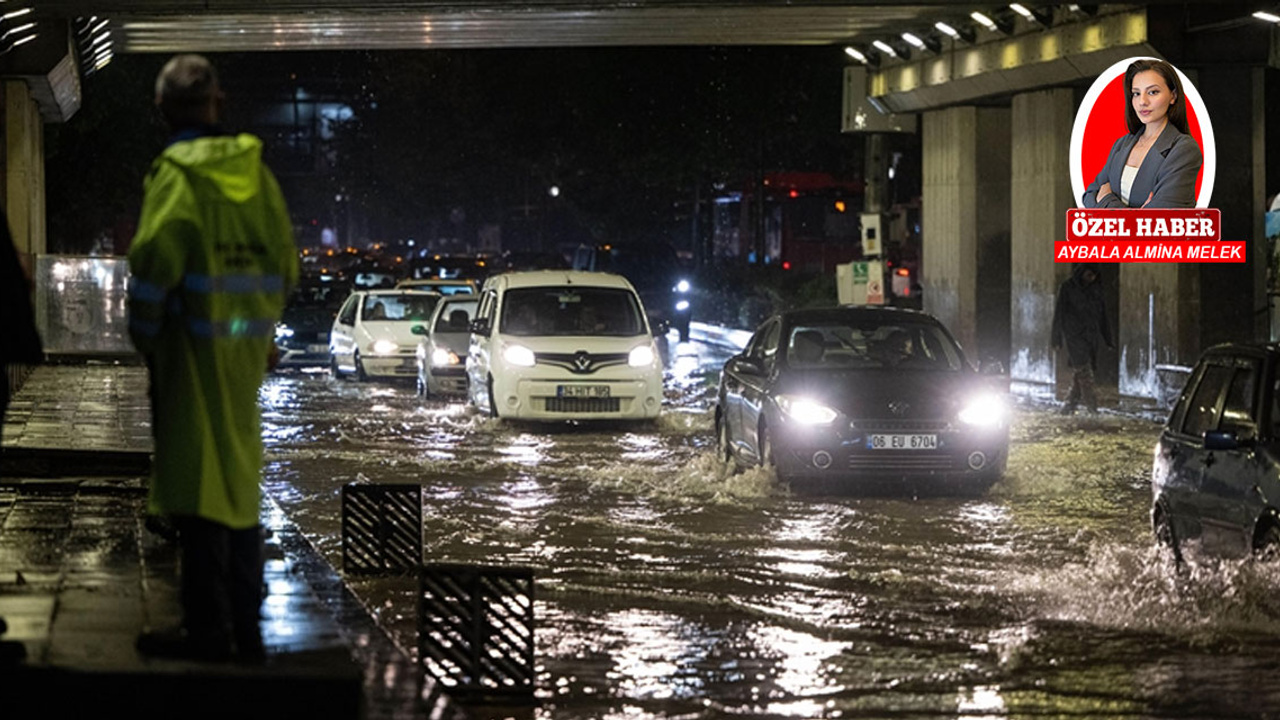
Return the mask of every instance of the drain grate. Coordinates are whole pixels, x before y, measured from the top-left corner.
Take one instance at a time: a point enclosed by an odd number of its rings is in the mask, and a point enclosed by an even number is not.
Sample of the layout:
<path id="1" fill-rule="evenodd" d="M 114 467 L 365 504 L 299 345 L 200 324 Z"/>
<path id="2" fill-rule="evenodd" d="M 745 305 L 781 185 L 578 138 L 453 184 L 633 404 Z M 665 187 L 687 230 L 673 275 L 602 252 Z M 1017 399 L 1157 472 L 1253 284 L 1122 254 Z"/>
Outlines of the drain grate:
<path id="1" fill-rule="evenodd" d="M 429 564 L 419 570 L 418 625 L 419 664 L 422 672 L 435 678 L 448 693 L 472 700 L 491 698 L 531 700 L 535 688 L 534 660 L 533 572 L 531 568 L 463 565 L 459 564 Z"/>
<path id="2" fill-rule="evenodd" d="M 421 486 L 400 484 L 390 485 L 351 483 L 342 488 L 342 526 L 343 570 L 350 574 L 380 574 L 413 572 L 420 565 L 422 556 L 422 511 Z"/>

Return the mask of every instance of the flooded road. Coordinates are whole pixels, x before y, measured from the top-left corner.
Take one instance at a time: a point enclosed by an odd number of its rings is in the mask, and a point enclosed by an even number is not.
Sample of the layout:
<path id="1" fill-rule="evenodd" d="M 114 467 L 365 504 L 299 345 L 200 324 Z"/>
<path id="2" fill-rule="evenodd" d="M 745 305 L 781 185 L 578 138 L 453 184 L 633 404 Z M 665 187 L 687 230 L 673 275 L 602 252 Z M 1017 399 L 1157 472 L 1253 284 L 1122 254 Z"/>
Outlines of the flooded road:
<path id="1" fill-rule="evenodd" d="M 411 385 L 361 384 L 312 373 L 272 377 L 264 390 L 268 491 L 335 566 L 341 568 L 340 491 L 350 481 L 417 483 L 423 487 L 426 560 L 535 567 L 540 718 L 669 717 L 1260 717 L 1280 715 L 1280 569 L 1252 563 L 1199 566 L 1178 572 L 1153 545 L 1149 528 L 1149 474 L 1157 424 L 1111 416 L 1065 418 L 1027 407 L 1016 410 L 1008 475 L 981 499 L 813 497 L 794 494 L 762 469 L 731 474 L 713 458 L 712 405 L 724 351 L 688 342 L 672 348 L 664 414 L 655 425 L 575 428 L 514 426 L 485 418 L 460 404 L 420 401 Z M 404 648 L 415 645 L 412 580 L 353 579 L 351 586 Z"/>

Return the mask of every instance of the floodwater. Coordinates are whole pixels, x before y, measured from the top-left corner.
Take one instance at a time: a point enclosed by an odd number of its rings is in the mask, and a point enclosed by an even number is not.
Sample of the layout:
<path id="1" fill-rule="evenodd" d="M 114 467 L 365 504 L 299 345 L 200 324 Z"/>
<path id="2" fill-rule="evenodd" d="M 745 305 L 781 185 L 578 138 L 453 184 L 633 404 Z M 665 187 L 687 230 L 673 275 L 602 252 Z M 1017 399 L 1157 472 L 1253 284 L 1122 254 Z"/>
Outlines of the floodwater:
<path id="1" fill-rule="evenodd" d="M 418 483 L 423 487 L 425 558 L 430 561 L 532 566 L 536 573 L 538 704 L 533 716 L 552 718 L 866 717 L 1280 717 L 1280 568 L 1250 562 L 1197 565 L 1181 569 L 1154 547 L 1149 526 L 1149 471 L 1158 425 L 1114 416 L 1060 417 L 1042 408 L 1017 408 L 1008 476 L 980 499 L 815 497 L 794 494 L 761 469 L 732 474 L 713 457 L 712 403 L 724 352 L 689 342 L 672 347 L 665 414 L 656 424 L 633 427 L 533 427 L 486 419 L 462 404 L 418 400 L 411 384 L 358 383 L 305 373 L 273 377 L 264 390 L 269 492 L 336 567 L 341 568 L 340 492 L 350 482 Z M 350 579 L 350 585 L 403 648 L 415 647 L 413 584 L 411 579 Z"/>

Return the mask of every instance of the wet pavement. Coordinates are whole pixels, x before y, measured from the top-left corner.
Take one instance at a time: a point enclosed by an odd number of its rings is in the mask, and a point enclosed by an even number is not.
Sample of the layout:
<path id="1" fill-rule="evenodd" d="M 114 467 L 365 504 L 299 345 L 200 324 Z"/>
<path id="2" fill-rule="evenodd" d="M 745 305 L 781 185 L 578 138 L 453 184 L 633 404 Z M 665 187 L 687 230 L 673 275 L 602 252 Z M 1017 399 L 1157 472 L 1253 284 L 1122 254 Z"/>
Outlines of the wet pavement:
<path id="1" fill-rule="evenodd" d="M 1280 677 L 1273 649 L 1280 636 L 1280 570 L 1256 563 L 1201 564 L 1178 570 L 1153 545 L 1148 519 L 1150 466 L 1160 411 L 1133 402 L 1097 415 L 1061 417 L 1047 397 L 1026 393 L 1016 408 L 1009 471 L 987 496 L 975 499 L 809 496 L 795 492 L 761 469 L 732 473 L 714 458 L 711 413 L 718 367 L 731 351 L 702 343 L 673 344 L 668 350 L 667 405 L 659 422 L 632 426 L 523 426 L 485 418 L 459 403 L 420 400 L 411 385 L 334 381 L 321 372 L 272 376 L 263 389 L 267 495 L 321 567 L 341 567 L 340 492 L 348 482 L 412 483 L 422 487 L 426 560 L 531 566 L 536 572 L 538 706 L 530 714 L 557 718 L 668 717 L 1280 717 Z M 372 622 L 411 658 L 415 650 L 414 589 L 409 579 L 331 577 L 360 610 L 337 623 Z M 405 677 L 394 673 L 381 687 L 397 687 Z M 364 664 L 366 694 L 370 693 L 371 662 Z"/>

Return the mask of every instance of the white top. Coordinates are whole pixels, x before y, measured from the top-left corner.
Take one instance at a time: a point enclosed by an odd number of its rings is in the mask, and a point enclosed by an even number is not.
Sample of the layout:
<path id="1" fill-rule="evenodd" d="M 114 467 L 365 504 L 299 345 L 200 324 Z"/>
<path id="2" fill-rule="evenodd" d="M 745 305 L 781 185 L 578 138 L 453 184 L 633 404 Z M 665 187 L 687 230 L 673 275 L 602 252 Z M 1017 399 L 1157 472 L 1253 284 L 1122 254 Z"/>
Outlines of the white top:
<path id="1" fill-rule="evenodd" d="M 1129 204 L 1129 197 L 1134 180 L 1139 170 L 1138 167 L 1131 166 L 1126 164 L 1123 169 L 1121 181 L 1120 196 L 1124 203 Z"/>

